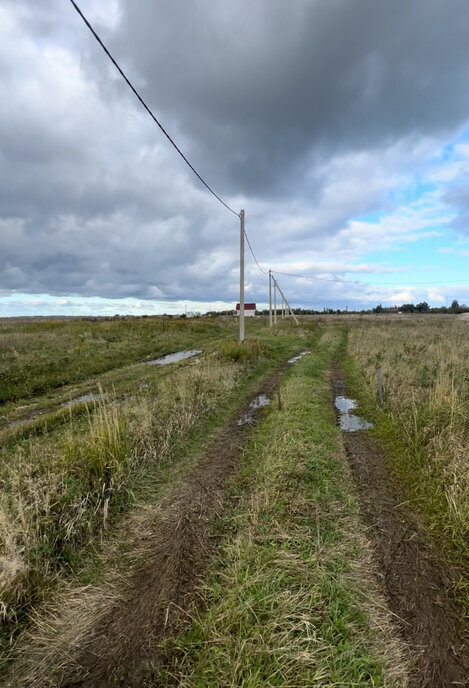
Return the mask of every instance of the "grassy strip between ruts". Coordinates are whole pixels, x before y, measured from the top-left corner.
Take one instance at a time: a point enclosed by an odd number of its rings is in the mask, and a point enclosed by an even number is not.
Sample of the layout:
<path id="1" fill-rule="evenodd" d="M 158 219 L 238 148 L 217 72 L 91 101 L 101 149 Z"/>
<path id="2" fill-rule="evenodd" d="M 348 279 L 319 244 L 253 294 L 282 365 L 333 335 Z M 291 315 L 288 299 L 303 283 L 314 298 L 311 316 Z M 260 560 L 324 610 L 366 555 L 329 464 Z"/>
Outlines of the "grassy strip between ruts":
<path id="1" fill-rule="evenodd" d="M 147 685 L 154 688 L 173 684 L 187 688 L 242 686 L 246 688 L 265 686 L 393 686 L 405 687 L 407 680 L 405 653 L 395 635 L 389 613 L 375 580 L 370 549 L 351 489 L 351 477 L 343 457 L 340 433 L 335 424 L 326 371 L 342 333 L 337 332 L 294 368 L 282 385 L 282 411 L 272 407 L 253 439 L 244 468 L 232 491 L 232 509 L 218 525 L 225 539 L 210 574 L 200 590 L 201 600 L 190 612 L 191 622 L 174 638 L 166 640 L 161 650 L 166 660 L 162 668 L 155 671 Z"/>

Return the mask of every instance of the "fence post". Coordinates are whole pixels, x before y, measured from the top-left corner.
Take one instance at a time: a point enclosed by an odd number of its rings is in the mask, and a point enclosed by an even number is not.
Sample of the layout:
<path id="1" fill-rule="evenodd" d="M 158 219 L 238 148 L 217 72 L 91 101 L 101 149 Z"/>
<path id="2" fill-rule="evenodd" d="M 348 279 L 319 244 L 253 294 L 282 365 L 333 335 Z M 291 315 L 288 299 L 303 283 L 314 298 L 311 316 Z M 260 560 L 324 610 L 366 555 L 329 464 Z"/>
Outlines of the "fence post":
<path id="1" fill-rule="evenodd" d="M 275 372 L 276 385 L 276 389 L 278 401 L 278 408 L 280 412 L 282 410 L 282 406 L 280 390 L 280 382 L 279 369 L 276 369 Z"/>
<path id="2" fill-rule="evenodd" d="M 383 402 L 383 393 L 382 384 L 381 367 L 376 370 L 377 379 L 378 393 L 379 402 L 382 404 Z"/>

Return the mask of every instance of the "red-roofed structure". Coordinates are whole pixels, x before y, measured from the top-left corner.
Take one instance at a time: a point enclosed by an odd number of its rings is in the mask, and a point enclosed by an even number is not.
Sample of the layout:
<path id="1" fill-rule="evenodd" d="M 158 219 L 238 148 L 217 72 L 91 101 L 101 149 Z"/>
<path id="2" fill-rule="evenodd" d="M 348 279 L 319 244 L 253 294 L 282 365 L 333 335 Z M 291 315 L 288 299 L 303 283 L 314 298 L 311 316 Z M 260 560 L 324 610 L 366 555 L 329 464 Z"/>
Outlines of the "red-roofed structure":
<path id="1" fill-rule="evenodd" d="M 256 308 L 256 303 L 245 303 L 244 306 L 244 312 L 245 316 L 255 316 Z M 236 314 L 239 315 L 240 305 L 238 302 L 236 305 Z"/>

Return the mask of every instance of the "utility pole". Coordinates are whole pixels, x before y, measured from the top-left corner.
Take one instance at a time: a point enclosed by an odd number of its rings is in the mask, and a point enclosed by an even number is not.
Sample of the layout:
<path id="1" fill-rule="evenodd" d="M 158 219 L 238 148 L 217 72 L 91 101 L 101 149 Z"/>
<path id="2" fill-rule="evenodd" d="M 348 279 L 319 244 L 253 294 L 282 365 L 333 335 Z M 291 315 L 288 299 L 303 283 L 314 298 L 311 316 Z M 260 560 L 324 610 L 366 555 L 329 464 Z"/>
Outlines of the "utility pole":
<path id="1" fill-rule="evenodd" d="M 239 320 L 239 341 L 244 343 L 245 337 L 245 326 L 244 303 L 244 259 L 245 255 L 244 246 L 244 233 L 245 211 L 241 209 L 240 216 L 240 297 Z"/>
<path id="2" fill-rule="evenodd" d="M 272 278 L 271 271 L 269 268 L 269 325 L 271 328 L 273 323 L 272 318 Z"/>
<path id="3" fill-rule="evenodd" d="M 297 325 L 299 324 L 299 322 L 292 310 L 290 305 L 286 298 L 281 289 L 274 278 L 274 284 L 276 288 L 278 288 L 280 294 L 285 302 L 286 306 L 291 314 Z"/>
<path id="4" fill-rule="evenodd" d="M 273 278 L 274 282 L 274 324 L 278 323 L 277 322 L 277 284 L 275 278 Z"/>

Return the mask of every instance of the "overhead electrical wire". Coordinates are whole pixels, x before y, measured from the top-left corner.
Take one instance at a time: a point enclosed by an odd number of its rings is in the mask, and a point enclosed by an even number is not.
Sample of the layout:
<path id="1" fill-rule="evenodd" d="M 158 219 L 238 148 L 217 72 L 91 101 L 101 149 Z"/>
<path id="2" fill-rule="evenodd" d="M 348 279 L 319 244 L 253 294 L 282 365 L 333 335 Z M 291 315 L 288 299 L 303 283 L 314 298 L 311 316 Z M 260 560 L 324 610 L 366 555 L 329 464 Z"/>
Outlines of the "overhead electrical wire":
<path id="1" fill-rule="evenodd" d="M 269 274 L 262 268 L 257 259 L 252 248 L 249 238 L 246 232 L 247 231 L 244 231 L 244 235 L 248 244 L 250 251 L 257 266 L 261 272 L 265 275 Z"/>
<path id="2" fill-rule="evenodd" d="M 70 2 L 103 50 L 106 54 L 134 94 L 145 109 L 178 153 L 201 182 L 207 189 L 225 208 L 238 217 L 240 214 L 230 207 L 208 184 L 197 171 L 184 154 L 154 114 L 110 52 L 80 8 L 74 0 L 70 0 Z M 256 257 L 246 231 L 245 230 L 244 234 L 251 253 L 256 264 L 260 271 L 266 276 L 267 273 L 260 265 Z"/>
<path id="3" fill-rule="evenodd" d="M 271 271 L 275 274 L 279 274 L 287 276 L 316 281 L 336 282 L 340 283 L 360 285 L 378 286 L 393 286 L 397 287 L 406 286 L 433 286 L 449 284 L 469 285 L 469 282 L 465 282 L 460 280 L 429 282 L 404 282 L 401 284 L 393 282 L 368 282 L 360 280 L 344 280 L 336 278 L 326 278 L 316 277 L 295 273 L 289 273 L 281 271 L 273 270 Z"/>
<path id="4" fill-rule="evenodd" d="M 151 117 L 175 149 L 199 180 L 207 189 L 225 208 L 238 217 L 240 214 L 230 207 L 209 185 L 197 171 L 171 137 L 141 96 L 117 62 L 74 0 L 69 0 L 74 8 L 111 61 L 134 94 Z"/>

